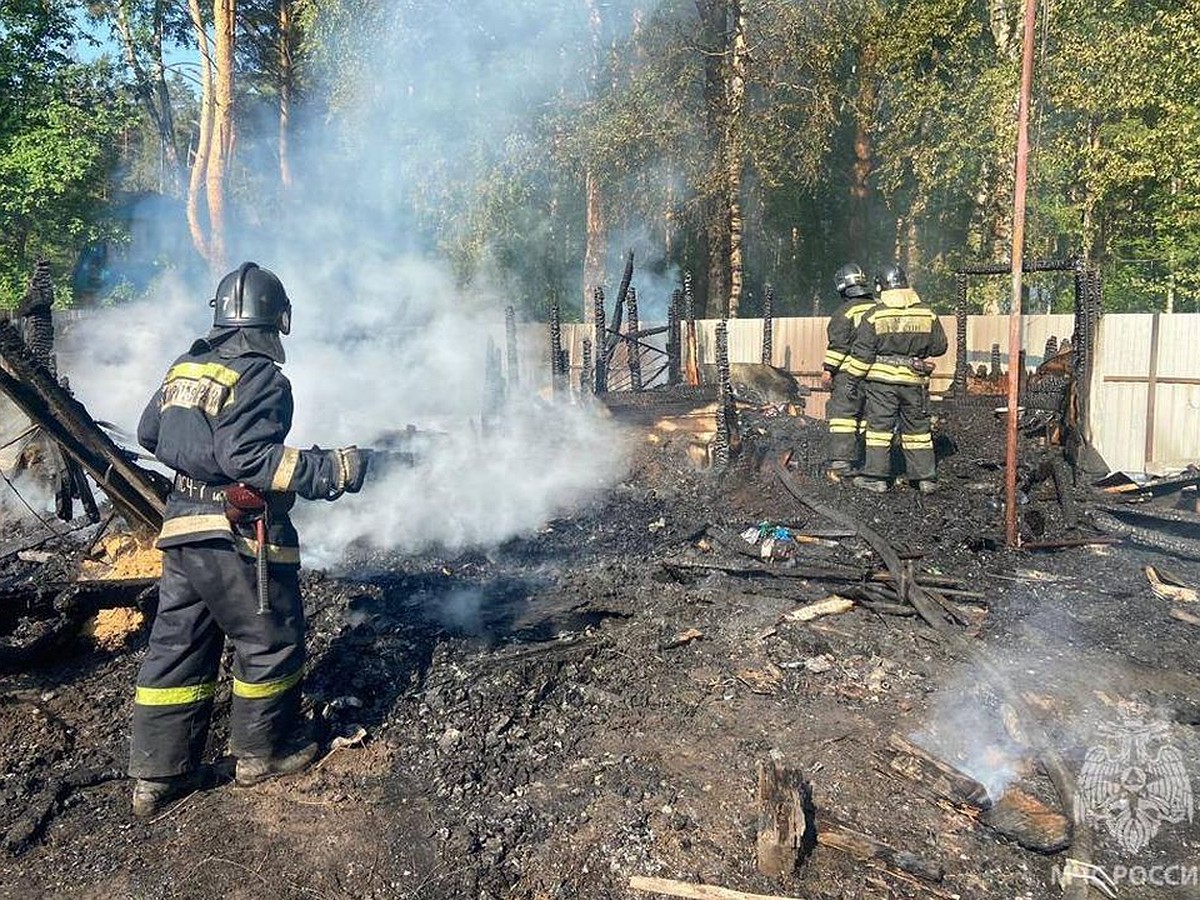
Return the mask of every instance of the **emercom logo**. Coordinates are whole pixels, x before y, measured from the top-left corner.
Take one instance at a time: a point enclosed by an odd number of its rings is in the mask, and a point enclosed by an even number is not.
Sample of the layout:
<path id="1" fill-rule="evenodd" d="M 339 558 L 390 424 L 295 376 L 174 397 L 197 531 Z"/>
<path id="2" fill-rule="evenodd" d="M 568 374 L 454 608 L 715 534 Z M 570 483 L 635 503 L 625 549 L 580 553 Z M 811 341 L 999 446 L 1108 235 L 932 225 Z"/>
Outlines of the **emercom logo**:
<path id="1" fill-rule="evenodd" d="M 1148 723 L 1138 719 L 1126 719 L 1123 723 L 1102 725 L 1099 729 L 1104 741 L 1088 750 L 1079 776 L 1074 809 L 1076 820 L 1106 830 L 1122 849 L 1131 855 L 1139 853 L 1154 839 L 1164 825 L 1193 820 L 1193 797 L 1190 779 L 1183 762 L 1183 754 L 1166 740 L 1167 722 Z"/>

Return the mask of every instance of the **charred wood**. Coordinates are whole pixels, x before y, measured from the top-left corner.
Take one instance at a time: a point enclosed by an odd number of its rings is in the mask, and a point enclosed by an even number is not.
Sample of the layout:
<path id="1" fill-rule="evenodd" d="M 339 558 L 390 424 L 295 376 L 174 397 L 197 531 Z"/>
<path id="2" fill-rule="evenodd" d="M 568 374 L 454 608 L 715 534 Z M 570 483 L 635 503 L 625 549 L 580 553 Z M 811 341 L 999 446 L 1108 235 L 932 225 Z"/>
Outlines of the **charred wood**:
<path id="1" fill-rule="evenodd" d="M 899 850 L 887 844 L 833 820 L 827 814 L 819 813 L 817 820 L 816 838 L 818 845 L 832 848 L 849 854 L 863 861 L 876 861 L 891 869 L 902 871 L 932 884 L 939 884 L 944 878 L 944 870 L 942 866 L 910 852 Z"/>
<path id="2" fill-rule="evenodd" d="M 888 739 L 888 748 L 893 753 L 890 763 L 891 770 L 912 780 L 923 783 L 947 799 L 965 803 L 977 809 L 983 810 L 992 806 L 992 801 L 985 787 L 979 782 L 898 734 L 892 733 Z"/>
<path id="3" fill-rule="evenodd" d="M 774 291 L 772 286 L 768 284 L 765 289 L 763 316 L 763 329 L 761 362 L 765 365 L 771 365 L 773 361 L 773 321 Z"/>
<path id="4" fill-rule="evenodd" d="M 4 848 L 10 855 L 18 855 L 26 850 L 41 834 L 50 820 L 72 791 L 89 788 L 115 780 L 123 780 L 127 777 L 123 770 L 112 765 L 112 761 L 108 760 L 102 766 L 79 768 L 60 777 L 52 778 L 34 800 L 23 815 L 10 827 L 4 838 Z"/>
<path id="5" fill-rule="evenodd" d="M 594 337 L 593 346 L 595 354 L 594 388 L 595 394 L 604 394 L 607 390 L 607 371 L 606 344 L 605 295 L 602 287 L 596 287 L 593 294 L 594 304 Z"/>
<path id="6" fill-rule="evenodd" d="M 639 316 L 636 287 L 629 286 L 626 295 L 628 322 L 626 340 L 626 348 L 628 356 L 628 365 L 632 390 L 639 393 L 642 389 L 641 352 L 641 344 L 632 336 L 637 334 L 639 329 Z"/>
<path id="7" fill-rule="evenodd" d="M 133 463 L 97 425 L 86 409 L 57 383 L 46 369 L 33 360 L 20 338 L 8 323 L 0 322 L 0 356 L 6 368 L 0 370 L 0 388 L 101 486 L 120 513 L 133 529 L 144 534 L 156 534 L 161 527 L 165 496 L 168 489 L 165 480 Z"/>
<path id="8" fill-rule="evenodd" d="M 681 371 L 680 307 L 682 303 L 682 290 L 676 289 L 672 294 L 668 305 L 667 348 L 667 377 L 668 385 L 673 386 L 680 383 Z"/>
<path id="9" fill-rule="evenodd" d="M 785 765 L 774 752 L 770 758 L 758 763 L 758 827 L 756 845 L 757 866 L 760 873 L 777 878 L 786 877 L 793 872 L 803 852 L 812 845 L 808 838 L 813 810 L 810 790 L 800 771 Z"/>
<path id="10" fill-rule="evenodd" d="M 520 379 L 515 307 L 508 305 L 505 311 L 506 344 L 507 354 L 507 375 L 509 392 L 512 393 L 519 387 Z"/>

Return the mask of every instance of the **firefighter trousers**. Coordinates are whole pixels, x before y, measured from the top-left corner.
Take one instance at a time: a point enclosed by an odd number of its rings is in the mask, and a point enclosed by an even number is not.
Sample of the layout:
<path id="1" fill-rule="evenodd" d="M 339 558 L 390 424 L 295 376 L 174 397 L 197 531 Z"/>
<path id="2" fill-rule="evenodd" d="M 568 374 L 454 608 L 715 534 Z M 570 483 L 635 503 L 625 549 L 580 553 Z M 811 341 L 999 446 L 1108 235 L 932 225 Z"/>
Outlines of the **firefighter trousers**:
<path id="1" fill-rule="evenodd" d="M 861 381 L 844 372 L 837 372 L 833 377 L 830 396 L 826 409 L 829 432 L 828 454 L 831 462 L 845 462 L 855 465 L 861 458 L 860 437 L 864 428 L 862 417 L 863 407 L 863 390 Z"/>
<path id="2" fill-rule="evenodd" d="M 205 748 L 225 636 L 233 645 L 230 749 L 235 756 L 271 756 L 288 739 L 298 724 L 305 624 L 296 568 L 271 565 L 269 581 L 270 613 L 259 616 L 254 560 L 241 556 L 226 542 L 210 541 L 165 549 L 158 610 L 151 632 L 149 647 L 138 676 L 134 705 L 129 775 L 142 778 L 160 778 L 187 773 L 198 767 Z"/>
<path id="3" fill-rule="evenodd" d="M 933 480 L 937 475 L 930 420 L 927 407 L 927 388 L 922 384 L 896 384 L 866 380 L 864 414 L 866 425 L 866 447 L 863 474 L 870 477 L 887 478 L 891 476 L 891 450 L 894 434 L 898 429 L 905 465 L 905 476 L 912 481 Z"/>

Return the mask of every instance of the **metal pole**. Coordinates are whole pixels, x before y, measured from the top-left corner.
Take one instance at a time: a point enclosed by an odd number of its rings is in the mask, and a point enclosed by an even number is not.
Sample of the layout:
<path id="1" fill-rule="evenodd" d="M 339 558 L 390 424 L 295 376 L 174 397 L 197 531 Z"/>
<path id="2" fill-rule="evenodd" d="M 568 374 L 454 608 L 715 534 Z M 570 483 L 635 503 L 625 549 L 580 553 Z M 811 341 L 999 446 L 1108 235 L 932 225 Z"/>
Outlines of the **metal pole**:
<path id="1" fill-rule="evenodd" d="M 1014 199 L 1012 266 L 1012 298 L 1010 310 L 1006 467 L 1006 508 L 1005 515 L 1006 543 L 1011 548 L 1018 547 L 1017 495 L 1018 408 L 1021 359 L 1021 295 L 1029 146 L 1028 129 L 1033 73 L 1036 0 L 1026 0 L 1025 8 L 1022 67 Z"/>

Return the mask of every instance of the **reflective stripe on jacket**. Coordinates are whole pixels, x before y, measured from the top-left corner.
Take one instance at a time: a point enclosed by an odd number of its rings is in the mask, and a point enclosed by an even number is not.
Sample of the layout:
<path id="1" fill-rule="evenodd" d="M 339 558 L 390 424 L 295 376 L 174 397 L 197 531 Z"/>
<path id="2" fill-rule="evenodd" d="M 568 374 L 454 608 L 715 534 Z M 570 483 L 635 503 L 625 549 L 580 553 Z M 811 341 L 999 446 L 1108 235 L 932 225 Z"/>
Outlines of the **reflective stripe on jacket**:
<path id="1" fill-rule="evenodd" d="M 268 503 L 268 560 L 284 565 L 299 565 L 298 536 L 288 514 L 297 494 L 308 499 L 328 499 L 337 479 L 336 465 L 324 449 L 299 450 L 283 444 L 292 424 L 293 401 L 290 383 L 270 357 L 241 345 L 233 350 L 216 340 L 200 339 L 172 365 L 142 415 L 138 428 L 138 441 L 163 464 L 194 481 L 217 488 L 239 482 L 264 493 Z M 157 546 L 167 547 L 210 540 L 228 541 L 245 555 L 254 556 L 257 544 L 252 524 L 234 527 L 225 515 L 223 501 L 206 493 L 197 494 L 175 489 L 168 498 Z"/>
<path id="2" fill-rule="evenodd" d="M 827 347 L 822 367 L 835 374 L 842 368 L 852 347 L 855 335 L 862 319 L 875 305 L 875 300 L 869 293 L 866 297 L 853 298 L 846 301 L 835 310 L 827 326 Z"/>
<path id="3" fill-rule="evenodd" d="M 923 384 L 926 376 L 917 372 L 905 361 L 911 359 L 922 360 L 943 355 L 948 347 L 947 337 L 936 313 L 910 288 L 882 291 L 879 303 L 865 315 L 856 333 L 854 342 L 843 368 L 855 377 L 895 384 Z"/>

